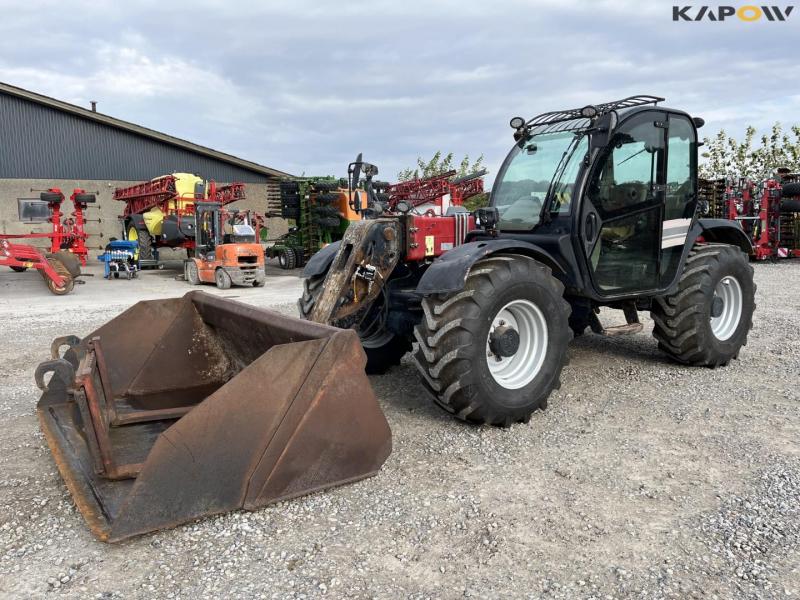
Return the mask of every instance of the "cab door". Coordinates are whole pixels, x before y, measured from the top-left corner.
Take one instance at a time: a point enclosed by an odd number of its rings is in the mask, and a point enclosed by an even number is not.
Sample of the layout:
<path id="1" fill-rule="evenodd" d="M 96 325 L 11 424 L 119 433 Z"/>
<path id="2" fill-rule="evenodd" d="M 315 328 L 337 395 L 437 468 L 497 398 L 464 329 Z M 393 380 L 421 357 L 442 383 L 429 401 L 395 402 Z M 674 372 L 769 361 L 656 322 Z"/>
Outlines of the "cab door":
<path id="1" fill-rule="evenodd" d="M 667 180 L 661 238 L 661 252 L 659 272 L 660 288 L 668 288 L 677 276 L 686 238 L 695 218 L 698 199 L 697 192 L 697 135 L 695 125 L 688 116 L 670 113 L 667 134 L 666 170 Z"/>
<path id="2" fill-rule="evenodd" d="M 629 117 L 615 131 L 597 159 L 591 172 L 582 214 L 582 239 L 584 243 L 584 254 L 595 292 L 600 296 L 614 297 L 659 288 L 661 279 L 661 233 L 666 192 L 667 114 L 660 111 L 644 111 Z"/>

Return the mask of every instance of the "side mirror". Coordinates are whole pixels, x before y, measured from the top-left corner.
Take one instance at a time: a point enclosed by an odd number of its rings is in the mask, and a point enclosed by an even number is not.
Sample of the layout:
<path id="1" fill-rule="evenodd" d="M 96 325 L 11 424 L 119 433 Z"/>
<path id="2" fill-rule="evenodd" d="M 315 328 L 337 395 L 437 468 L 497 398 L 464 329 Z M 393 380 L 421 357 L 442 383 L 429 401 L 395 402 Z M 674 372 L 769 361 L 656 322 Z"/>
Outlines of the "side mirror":
<path id="1" fill-rule="evenodd" d="M 499 210 L 495 207 L 483 207 L 476 210 L 474 214 L 476 225 L 487 231 L 492 231 L 496 229 L 497 224 L 499 221 Z"/>

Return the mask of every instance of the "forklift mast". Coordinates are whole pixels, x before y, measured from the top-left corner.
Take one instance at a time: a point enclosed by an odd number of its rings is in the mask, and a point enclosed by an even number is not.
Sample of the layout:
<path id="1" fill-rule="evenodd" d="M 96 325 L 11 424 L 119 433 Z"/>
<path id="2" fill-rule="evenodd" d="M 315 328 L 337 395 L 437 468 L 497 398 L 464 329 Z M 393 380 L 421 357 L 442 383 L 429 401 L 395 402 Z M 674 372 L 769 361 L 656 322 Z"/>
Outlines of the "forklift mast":
<path id="1" fill-rule="evenodd" d="M 222 243 L 221 210 L 220 204 L 215 202 L 198 202 L 195 204 L 196 234 L 196 248 L 200 252 L 212 251 L 218 245 Z"/>

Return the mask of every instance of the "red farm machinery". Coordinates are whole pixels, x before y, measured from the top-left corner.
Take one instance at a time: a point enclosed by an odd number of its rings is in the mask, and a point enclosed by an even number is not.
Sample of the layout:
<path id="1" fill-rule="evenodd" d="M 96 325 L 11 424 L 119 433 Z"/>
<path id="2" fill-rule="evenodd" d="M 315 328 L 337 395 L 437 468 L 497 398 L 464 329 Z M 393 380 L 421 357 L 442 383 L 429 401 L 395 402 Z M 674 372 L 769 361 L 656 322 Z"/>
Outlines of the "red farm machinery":
<path id="1" fill-rule="evenodd" d="M 455 169 L 435 176 L 421 179 L 415 179 L 390 185 L 387 189 L 389 208 L 394 210 L 399 202 L 404 202 L 418 211 L 428 216 L 445 215 L 450 206 L 462 206 L 466 199 L 484 193 L 483 182 L 484 170 L 457 177 Z"/>
<path id="2" fill-rule="evenodd" d="M 125 239 L 139 242 L 138 258 L 143 266 L 152 266 L 158 261 L 158 248 L 184 248 L 189 256 L 193 256 L 195 247 L 195 205 L 199 202 L 215 202 L 223 206 L 245 198 L 244 184 L 240 183 L 219 186 L 213 181 L 207 182 L 194 174 L 176 173 L 124 188 L 115 189 L 113 198 L 126 204 L 121 217 Z"/>
<path id="3" fill-rule="evenodd" d="M 31 245 L 14 243 L 5 237 L 0 237 L 0 266 L 7 266 L 16 272 L 23 272 L 29 269 L 36 269 L 43 277 L 52 293 L 58 295 L 65 295 L 73 289 L 76 278 L 80 273 L 79 264 L 70 253 L 62 251 L 55 254 L 46 253 Z"/>
<path id="4" fill-rule="evenodd" d="M 89 205 L 96 203 L 96 195 L 79 188 L 74 189 L 70 197 L 73 207 L 70 213 L 63 212 L 62 205 L 65 201 L 65 195 L 58 187 L 41 191 L 39 199 L 19 199 L 19 218 L 24 222 L 34 223 L 45 222 L 50 225 L 50 231 L 0 235 L 2 246 L 0 265 L 9 267 L 16 272 L 23 272 L 28 269 L 36 269 L 46 281 L 49 289 L 55 294 L 62 295 L 70 292 L 81 273 L 80 267 L 86 265 L 88 253 L 85 226 L 87 222 L 86 211 Z M 49 248 L 45 250 L 19 240 L 49 239 Z"/>
<path id="5" fill-rule="evenodd" d="M 281 182 L 281 194 L 279 209 L 282 217 L 295 223 L 289 232 L 267 247 L 267 257 L 278 259 L 278 265 L 285 269 L 303 267 L 306 261 L 324 247 L 341 239 L 349 225 L 363 218 L 354 208 L 361 205 L 372 214 L 377 210 L 396 212 L 398 204 L 411 210 L 417 217 L 421 228 L 420 239 L 431 234 L 429 229 L 443 226 L 448 232 L 455 219 L 448 218 L 444 221 L 430 218 L 446 215 L 451 207 L 461 207 L 466 199 L 483 193 L 483 178 L 486 170 L 462 176 L 452 170 L 435 176 L 391 184 L 384 181 L 370 181 L 370 190 L 378 204 L 372 203 L 363 183 L 349 190 L 346 180 L 329 177 L 302 178 Z M 441 240 L 445 249 L 453 246 L 455 230 Z M 420 245 L 418 251 L 425 257 L 425 248 Z M 360 154 L 355 163 L 363 162 Z M 464 228 L 459 235 L 467 233 Z"/>
<path id="6" fill-rule="evenodd" d="M 800 174 L 790 173 L 785 169 L 780 169 L 774 177 L 759 182 L 746 178 L 701 180 L 700 195 L 709 216 L 738 222 L 751 240 L 754 247 L 753 260 L 775 260 L 785 258 L 800 258 Z"/>

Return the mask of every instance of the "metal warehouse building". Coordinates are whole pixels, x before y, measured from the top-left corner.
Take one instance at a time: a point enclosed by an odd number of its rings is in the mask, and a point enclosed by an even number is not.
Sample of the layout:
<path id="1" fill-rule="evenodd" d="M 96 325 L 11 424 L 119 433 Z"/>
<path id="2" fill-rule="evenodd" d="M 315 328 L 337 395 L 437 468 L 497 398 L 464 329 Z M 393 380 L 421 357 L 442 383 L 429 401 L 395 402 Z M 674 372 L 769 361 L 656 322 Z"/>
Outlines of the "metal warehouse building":
<path id="1" fill-rule="evenodd" d="M 0 82 L 0 233 L 21 233 L 47 230 L 47 226 L 19 222 L 17 199 L 38 198 L 36 190 L 57 187 L 68 197 L 74 188 L 82 188 L 90 192 L 98 192 L 97 203 L 88 213 L 89 249 L 102 249 L 109 237 L 121 237 L 121 226 L 118 218 L 124 205 L 112 198 L 114 189 L 174 172 L 189 172 L 219 183 L 241 182 L 246 184 L 246 200 L 237 202 L 232 208 L 252 209 L 262 213 L 267 210 L 267 199 L 278 194 L 278 182 L 286 173 L 68 103 L 12 86 Z M 285 233 L 287 225 L 280 219 L 269 219 L 270 236 Z"/>

